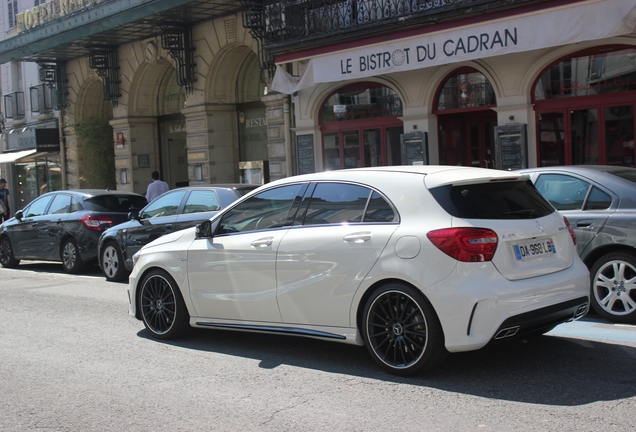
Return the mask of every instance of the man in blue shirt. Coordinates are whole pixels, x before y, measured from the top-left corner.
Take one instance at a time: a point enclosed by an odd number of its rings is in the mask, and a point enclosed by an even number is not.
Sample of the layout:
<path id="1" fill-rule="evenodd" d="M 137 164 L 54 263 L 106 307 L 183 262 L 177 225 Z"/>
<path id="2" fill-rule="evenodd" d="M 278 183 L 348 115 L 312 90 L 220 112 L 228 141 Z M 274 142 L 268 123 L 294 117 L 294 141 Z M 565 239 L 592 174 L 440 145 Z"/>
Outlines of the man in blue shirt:
<path id="1" fill-rule="evenodd" d="M 3 222 L 9 219 L 11 214 L 10 210 L 9 201 L 9 190 L 5 188 L 7 183 L 4 178 L 0 178 L 0 200 L 2 204 L 0 207 L 0 222 Z"/>
<path id="2" fill-rule="evenodd" d="M 146 198 L 149 203 L 165 192 L 169 191 L 169 185 L 165 182 L 159 179 L 159 171 L 153 171 L 151 175 L 154 181 L 148 185 L 146 194 Z"/>

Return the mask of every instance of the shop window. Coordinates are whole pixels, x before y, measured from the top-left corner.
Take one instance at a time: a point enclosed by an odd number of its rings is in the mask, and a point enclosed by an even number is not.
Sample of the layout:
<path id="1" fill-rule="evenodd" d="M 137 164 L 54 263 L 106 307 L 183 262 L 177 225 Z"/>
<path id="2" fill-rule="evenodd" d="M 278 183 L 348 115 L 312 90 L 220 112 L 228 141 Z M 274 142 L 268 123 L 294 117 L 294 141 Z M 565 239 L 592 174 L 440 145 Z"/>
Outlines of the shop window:
<path id="1" fill-rule="evenodd" d="M 596 95 L 636 90 L 636 48 L 617 49 L 608 52 L 609 48 L 604 49 L 598 49 L 591 53 L 583 55 L 576 55 L 562 60 L 548 68 L 542 75 L 535 86 L 534 97 L 536 101 L 543 100 Z"/>
<path id="2" fill-rule="evenodd" d="M 391 89 L 376 83 L 358 83 L 341 88 L 330 96 L 325 101 L 320 112 L 320 120 L 323 139 L 323 167 L 327 170 L 374 166 L 397 165 L 402 164 L 400 136 L 403 132 L 402 121 L 398 118 L 403 113 L 401 97 Z"/>
<path id="3" fill-rule="evenodd" d="M 440 92 L 437 102 L 437 110 L 445 110 L 489 106 L 497 104 L 493 88 L 488 79 L 481 73 L 472 69 L 460 69 L 447 79 Z"/>
<path id="4" fill-rule="evenodd" d="M 24 95 L 23 92 L 14 92 L 4 96 L 5 112 L 5 118 L 14 119 L 14 120 L 23 119 L 25 116 Z"/>

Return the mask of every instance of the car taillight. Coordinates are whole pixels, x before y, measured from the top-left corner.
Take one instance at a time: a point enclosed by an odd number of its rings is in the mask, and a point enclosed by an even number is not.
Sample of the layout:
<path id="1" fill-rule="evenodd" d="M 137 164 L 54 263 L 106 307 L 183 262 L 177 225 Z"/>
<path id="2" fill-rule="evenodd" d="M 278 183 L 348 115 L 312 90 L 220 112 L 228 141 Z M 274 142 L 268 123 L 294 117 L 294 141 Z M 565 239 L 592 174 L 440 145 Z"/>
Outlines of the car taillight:
<path id="1" fill-rule="evenodd" d="M 489 229 L 479 228 L 464 227 L 460 228 L 450 228 L 431 231 L 426 235 L 432 243 L 443 252 L 455 259 L 464 262 L 480 262 L 491 261 L 497 248 L 498 242 L 498 238 L 496 233 Z"/>
<path id="2" fill-rule="evenodd" d="M 108 227 L 112 226 L 113 222 L 111 218 L 103 216 L 84 215 L 79 220 L 87 229 L 97 231 L 104 231 L 104 224 Z"/>
<path id="3" fill-rule="evenodd" d="M 564 221 L 569 232 L 571 236 L 573 242 L 576 247 L 577 242 L 577 238 L 575 233 L 572 228 L 567 217 L 563 216 Z"/>

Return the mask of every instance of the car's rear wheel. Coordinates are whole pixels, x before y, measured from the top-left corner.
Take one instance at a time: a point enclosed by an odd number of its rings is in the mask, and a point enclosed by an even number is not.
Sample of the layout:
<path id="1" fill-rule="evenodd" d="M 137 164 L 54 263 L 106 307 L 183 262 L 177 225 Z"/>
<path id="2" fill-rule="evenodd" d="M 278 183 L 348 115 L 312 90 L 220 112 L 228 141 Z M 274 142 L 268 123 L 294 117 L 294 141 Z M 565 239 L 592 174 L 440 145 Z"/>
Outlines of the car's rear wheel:
<path id="1" fill-rule="evenodd" d="M 385 369 L 394 374 L 405 375 L 423 371 L 433 368 L 443 361 L 447 354 L 445 347 L 442 329 L 434 309 L 422 294 L 412 287 L 403 284 L 391 283 L 378 288 L 371 296 L 367 302 L 363 312 L 362 329 L 363 337 L 368 350 L 375 361 Z"/>
<path id="2" fill-rule="evenodd" d="M 66 272 L 74 274 L 82 271 L 85 267 L 85 262 L 81 259 L 78 246 L 76 242 L 73 238 L 67 238 L 63 243 L 61 250 L 61 258 L 63 267 Z"/>
<path id="3" fill-rule="evenodd" d="M 3 267 L 8 268 L 14 268 L 18 266 L 20 260 L 15 259 L 13 252 L 12 246 L 10 241 L 6 236 L 0 240 L 0 263 Z"/>
<path id="4" fill-rule="evenodd" d="M 139 305 L 144 324 L 154 337 L 160 339 L 172 339 L 181 336 L 189 327 L 189 315 L 177 284 L 169 274 L 162 270 L 153 270 L 144 277 L 140 288 Z"/>
<path id="5" fill-rule="evenodd" d="M 593 265 L 590 271 L 591 283 L 591 303 L 596 312 L 601 316 L 613 322 L 626 323 L 636 321 L 636 254 L 625 252 L 613 252 L 603 256 Z"/>
<path id="6" fill-rule="evenodd" d="M 111 241 L 107 243 L 102 251 L 101 260 L 102 271 L 108 281 L 121 281 L 125 279 L 127 275 L 127 272 L 125 268 L 123 256 L 116 242 Z"/>

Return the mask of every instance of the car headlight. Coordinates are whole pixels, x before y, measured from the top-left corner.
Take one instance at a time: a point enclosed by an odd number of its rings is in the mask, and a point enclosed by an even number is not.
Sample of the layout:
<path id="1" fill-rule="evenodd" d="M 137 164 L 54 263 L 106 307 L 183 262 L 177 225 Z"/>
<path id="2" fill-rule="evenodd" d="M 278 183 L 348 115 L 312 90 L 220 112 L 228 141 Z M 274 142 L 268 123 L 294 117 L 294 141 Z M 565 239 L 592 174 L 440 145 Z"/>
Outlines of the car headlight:
<path id="1" fill-rule="evenodd" d="M 140 253 L 138 252 L 134 254 L 132 258 L 133 266 L 134 267 L 139 259 L 140 257 Z"/>

